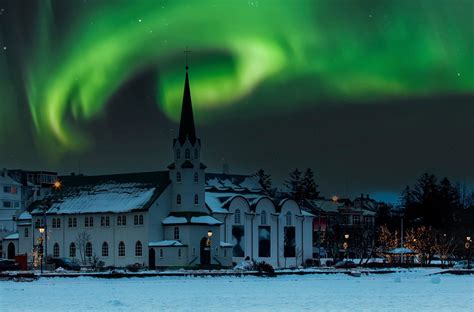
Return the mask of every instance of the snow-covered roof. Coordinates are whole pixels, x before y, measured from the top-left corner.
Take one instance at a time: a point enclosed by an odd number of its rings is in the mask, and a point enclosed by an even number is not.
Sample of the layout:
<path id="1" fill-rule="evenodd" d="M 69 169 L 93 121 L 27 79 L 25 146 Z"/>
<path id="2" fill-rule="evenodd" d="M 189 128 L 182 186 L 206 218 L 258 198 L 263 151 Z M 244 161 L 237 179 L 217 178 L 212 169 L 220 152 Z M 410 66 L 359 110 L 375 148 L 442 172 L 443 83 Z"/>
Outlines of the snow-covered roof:
<path id="1" fill-rule="evenodd" d="M 304 210 L 301 210 L 301 214 L 304 216 L 315 217 L 315 215 Z"/>
<path id="2" fill-rule="evenodd" d="M 31 220 L 32 218 L 31 214 L 27 211 L 25 211 L 19 215 L 18 220 L 20 221 L 27 220 Z"/>
<path id="3" fill-rule="evenodd" d="M 220 245 L 220 247 L 233 247 L 233 244 L 232 243 L 222 242 L 221 240 Z"/>
<path id="4" fill-rule="evenodd" d="M 168 225 L 179 224 L 185 224 L 188 222 L 186 218 L 184 217 L 167 216 L 162 222 L 162 224 Z"/>
<path id="5" fill-rule="evenodd" d="M 120 213 L 129 212 L 137 210 L 147 210 L 169 183 L 168 172 L 151 172 L 149 173 L 122 174 L 103 176 L 80 176 L 66 177 L 62 179 L 62 189 L 58 192 L 53 194 L 51 202 L 47 211 L 48 214 L 74 214 L 97 213 Z M 42 209 L 38 208 L 32 211 L 32 214 L 41 213 Z"/>
<path id="6" fill-rule="evenodd" d="M 264 191 L 258 180 L 259 179 L 253 176 L 241 175 L 221 174 L 207 173 L 206 176 L 206 189 L 210 190 L 214 189 L 220 191 L 250 192 L 252 193 Z"/>
<path id="7" fill-rule="evenodd" d="M 199 212 L 173 212 L 162 221 L 162 225 L 168 225 L 191 224 L 199 224 L 214 225 L 218 225 L 222 224 L 222 222 L 209 215 Z"/>
<path id="8" fill-rule="evenodd" d="M 14 233 L 10 234 L 7 236 L 2 239 L 4 240 L 15 240 L 19 239 L 19 233 Z"/>
<path id="9" fill-rule="evenodd" d="M 184 244 L 177 240 L 161 240 L 163 241 L 153 242 L 149 242 L 148 246 L 151 247 L 180 247 L 185 246 Z"/>
<path id="10" fill-rule="evenodd" d="M 339 211 L 339 209 L 342 205 L 341 203 L 330 200 L 323 199 L 321 200 L 311 200 L 311 203 L 317 207 L 325 212 L 335 212 L 335 213 Z"/>
<path id="11" fill-rule="evenodd" d="M 222 192 L 214 192 L 206 191 L 205 197 L 206 201 L 206 204 L 212 213 L 230 213 L 227 209 L 232 200 L 238 197 L 242 197 L 247 201 L 250 206 L 252 206 L 258 203 L 258 201 L 264 198 L 267 198 L 267 196 L 261 194 L 249 193 L 244 193 Z"/>
<path id="12" fill-rule="evenodd" d="M 16 181 L 7 174 L 5 173 L 0 173 L 0 185 L 18 186 L 22 186 L 20 185 L 22 184 Z"/>
<path id="13" fill-rule="evenodd" d="M 191 217 L 191 221 L 190 222 L 194 224 L 203 224 L 214 225 L 218 225 L 222 224 L 222 222 L 210 216 L 194 216 L 196 217 Z"/>
<path id="14" fill-rule="evenodd" d="M 391 254 L 417 254 L 417 252 L 412 250 L 408 248 L 403 247 L 399 247 L 391 250 L 386 253 Z"/>

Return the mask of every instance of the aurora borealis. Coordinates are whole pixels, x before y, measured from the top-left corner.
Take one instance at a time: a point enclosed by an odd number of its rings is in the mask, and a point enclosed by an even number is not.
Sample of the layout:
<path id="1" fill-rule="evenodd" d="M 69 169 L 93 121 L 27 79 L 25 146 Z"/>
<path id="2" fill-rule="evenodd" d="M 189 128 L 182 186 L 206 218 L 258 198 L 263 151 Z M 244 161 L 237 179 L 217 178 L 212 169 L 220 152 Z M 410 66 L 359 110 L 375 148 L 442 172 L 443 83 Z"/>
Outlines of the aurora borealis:
<path id="1" fill-rule="evenodd" d="M 188 45 L 192 52 L 189 56 L 192 93 L 198 124 L 210 130 L 232 115 L 246 124 L 267 116 L 269 110 L 277 119 L 289 113 L 298 113 L 323 109 L 351 110 L 369 105 L 381 110 L 395 101 L 397 106 L 413 105 L 412 99 L 460 96 L 472 99 L 474 91 L 474 2 L 467 0 L 389 0 L 239 1 L 159 1 L 155 0 L 119 1 L 20 1 L 0 0 L 0 112 L 2 119 L 0 126 L 0 145 L 13 147 L 8 150 L 21 150 L 18 140 L 32 143 L 40 158 L 50 165 L 59 164 L 72 155 L 92 153 L 101 142 L 90 128 L 108 117 L 117 96 L 127 84 L 142 76 L 146 77 L 146 94 L 135 93 L 136 98 L 126 107 L 139 111 L 146 97 L 170 123 L 178 119 L 183 85 L 184 50 Z M 12 137 L 18 131 L 29 133 Z M 427 109 L 431 109 L 429 102 L 425 100 Z"/>

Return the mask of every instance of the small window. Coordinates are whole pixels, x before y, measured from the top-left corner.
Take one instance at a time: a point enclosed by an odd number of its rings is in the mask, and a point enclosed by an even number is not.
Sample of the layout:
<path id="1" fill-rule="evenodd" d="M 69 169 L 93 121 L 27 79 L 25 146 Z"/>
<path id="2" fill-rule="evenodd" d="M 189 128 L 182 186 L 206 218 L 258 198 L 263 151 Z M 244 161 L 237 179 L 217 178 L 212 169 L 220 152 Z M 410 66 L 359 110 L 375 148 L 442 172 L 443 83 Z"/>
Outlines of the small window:
<path id="1" fill-rule="evenodd" d="M 179 183 L 181 182 L 181 174 L 182 173 L 178 172 L 176 174 L 176 182 Z"/>
<path id="2" fill-rule="evenodd" d="M 181 196 L 179 193 L 176 198 L 176 201 L 177 205 L 181 205 Z"/>
<path id="3" fill-rule="evenodd" d="M 13 186 L 11 188 L 11 193 L 13 194 L 17 194 L 18 190 L 17 192 L 17 187 Z"/>
<path id="4" fill-rule="evenodd" d="M 105 226 L 108 226 L 106 227 L 110 226 L 110 218 L 111 217 L 107 216 L 105 218 Z"/>
<path id="5" fill-rule="evenodd" d="M 194 183 L 198 183 L 199 179 L 199 175 L 196 171 L 194 174 Z"/>
<path id="6" fill-rule="evenodd" d="M 122 240 L 119 244 L 118 249 L 118 256 L 121 257 L 125 257 L 125 245 L 123 241 Z"/>
<path id="7" fill-rule="evenodd" d="M 62 219 L 58 218 L 56 220 L 56 227 L 59 228 L 61 227 L 61 220 Z"/>
<path id="8" fill-rule="evenodd" d="M 185 159 L 188 160 L 190 159 L 190 151 L 191 150 L 187 149 L 185 151 Z"/>
<path id="9" fill-rule="evenodd" d="M 4 186 L 3 189 L 4 193 L 11 193 L 11 187 L 9 186 Z"/>
<path id="10" fill-rule="evenodd" d="M 138 215 L 134 215 L 134 225 L 138 225 Z"/>
<path id="11" fill-rule="evenodd" d="M 353 215 L 353 224 L 355 225 L 359 225 L 360 223 L 360 216 L 358 215 Z"/>
<path id="12" fill-rule="evenodd" d="M 57 257 L 61 256 L 59 255 L 60 251 L 59 248 L 59 244 L 57 243 L 55 243 L 53 247 L 53 257 L 57 258 Z"/>
<path id="13" fill-rule="evenodd" d="M 84 219 L 84 227 L 89 227 L 89 219 L 90 218 L 86 217 Z"/>
<path id="14" fill-rule="evenodd" d="M 224 258 L 227 258 L 227 250 L 225 247 L 223 250 L 223 254 Z"/>
<path id="15" fill-rule="evenodd" d="M 117 225 L 120 226 L 122 225 L 122 218 L 123 217 L 119 216 L 117 218 Z"/>
<path id="16" fill-rule="evenodd" d="M 68 218 L 68 227 L 71 228 L 73 227 L 73 218 Z"/>
<path id="17" fill-rule="evenodd" d="M 85 256 L 88 257 L 92 257 L 92 244 L 89 242 L 88 241 L 85 247 Z"/>
<path id="18" fill-rule="evenodd" d="M 292 224 L 292 216 L 291 212 L 287 212 L 286 217 L 286 224 L 287 226 L 291 226 Z"/>
<path id="19" fill-rule="evenodd" d="M 56 228 L 56 220 L 54 217 L 52 220 L 52 228 Z"/>
<path id="20" fill-rule="evenodd" d="M 239 209 L 236 209 L 234 215 L 234 223 L 236 224 L 240 224 L 241 222 L 241 214 Z"/>
<path id="21" fill-rule="evenodd" d="M 199 204 L 199 197 L 196 193 L 194 196 L 194 204 L 197 205 Z"/>
<path id="22" fill-rule="evenodd" d="M 180 234 L 179 227 L 174 227 L 174 238 L 175 240 L 179 240 L 180 238 Z"/>
<path id="23" fill-rule="evenodd" d="M 104 257 L 108 257 L 109 253 L 109 249 L 108 244 L 107 242 L 103 242 L 102 247 L 102 256 Z"/>
<path id="24" fill-rule="evenodd" d="M 101 226 L 105 226 L 105 217 L 103 216 L 101 216 Z"/>
<path id="25" fill-rule="evenodd" d="M 267 223 L 267 216 L 266 211 L 262 211 L 261 214 L 261 223 L 262 225 L 266 225 Z"/>
<path id="26" fill-rule="evenodd" d="M 164 255 L 163 249 L 160 249 L 159 252 L 159 256 L 162 260 Z"/>
<path id="27" fill-rule="evenodd" d="M 176 151 L 177 160 L 178 159 L 182 158 L 181 157 L 181 149 L 178 148 Z"/>
<path id="28" fill-rule="evenodd" d="M 75 258 L 76 256 L 76 247 L 75 243 L 71 243 L 69 247 L 69 257 L 71 258 Z"/>
<path id="29" fill-rule="evenodd" d="M 143 215 L 139 215 L 139 224 L 142 225 L 144 224 L 144 220 Z"/>
<path id="30" fill-rule="evenodd" d="M 29 235 L 29 229 L 26 227 L 24 230 L 24 237 L 28 237 Z"/>
<path id="31" fill-rule="evenodd" d="M 14 203 L 14 207 L 17 208 L 21 207 L 20 206 L 20 202 L 16 201 Z"/>
<path id="32" fill-rule="evenodd" d="M 89 217 L 89 227 L 93 227 L 93 222 L 94 224 L 93 219 L 94 221 L 93 217 Z"/>
<path id="33" fill-rule="evenodd" d="M 182 249 L 178 249 L 178 258 L 181 258 L 182 255 L 181 250 Z"/>
<path id="34" fill-rule="evenodd" d="M 126 215 L 123 215 L 122 218 L 122 225 L 125 226 L 126 226 L 127 222 L 126 219 Z"/>
<path id="35" fill-rule="evenodd" d="M 73 227 L 77 227 L 77 219 L 75 216 L 73 219 Z"/>
<path id="36" fill-rule="evenodd" d="M 135 256 L 137 257 L 141 257 L 142 255 L 142 243 L 139 241 L 137 241 L 135 247 Z"/>
<path id="37" fill-rule="evenodd" d="M 12 206 L 12 205 L 11 201 L 3 201 L 3 207 L 6 208 L 11 208 Z"/>

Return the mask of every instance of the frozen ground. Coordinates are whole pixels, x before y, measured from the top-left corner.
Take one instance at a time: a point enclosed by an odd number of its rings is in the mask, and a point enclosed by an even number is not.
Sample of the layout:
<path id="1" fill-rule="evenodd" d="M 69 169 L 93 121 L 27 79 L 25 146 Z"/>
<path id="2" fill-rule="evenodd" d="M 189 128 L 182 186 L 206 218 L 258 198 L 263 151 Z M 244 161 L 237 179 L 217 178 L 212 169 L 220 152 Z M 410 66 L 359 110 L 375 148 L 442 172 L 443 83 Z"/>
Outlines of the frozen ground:
<path id="1" fill-rule="evenodd" d="M 474 276 L 437 275 L 427 276 L 437 270 L 420 270 L 404 271 L 399 273 L 353 277 L 342 274 L 328 275 L 284 276 L 273 278 L 242 277 L 160 277 L 109 279 L 97 279 L 89 277 L 71 278 L 44 278 L 37 281 L 21 283 L 10 281 L 0 281 L 0 312 L 13 311 L 438 311 L 474 311 Z"/>

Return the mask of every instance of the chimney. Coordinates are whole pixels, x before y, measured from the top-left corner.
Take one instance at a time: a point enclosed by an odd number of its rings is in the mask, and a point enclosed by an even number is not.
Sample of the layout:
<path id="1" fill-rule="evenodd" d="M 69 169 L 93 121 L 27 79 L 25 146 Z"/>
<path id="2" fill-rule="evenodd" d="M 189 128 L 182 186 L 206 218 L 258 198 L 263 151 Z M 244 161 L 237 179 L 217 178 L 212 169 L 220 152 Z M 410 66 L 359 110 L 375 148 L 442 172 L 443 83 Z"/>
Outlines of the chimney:
<path id="1" fill-rule="evenodd" d="M 366 198 L 369 199 L 369 194 L 366 194 Z"/>
<path id="2" fill-rule="evenodd" d="M 226 163 L 224 163 L 223 166 L 223 174 L 229 174 L 229 165 Z"/>
<path id="3" fill-rule="evenodd" d="M 4 177 L 6 177 L 8 174 L 8 170 L 5 168 L 4 167 L 1 173 L 1 176 Z"/>

